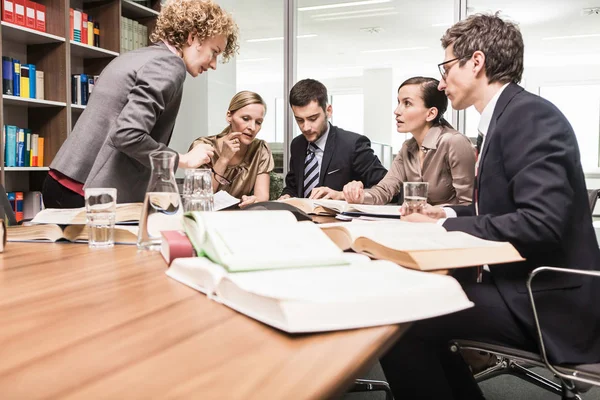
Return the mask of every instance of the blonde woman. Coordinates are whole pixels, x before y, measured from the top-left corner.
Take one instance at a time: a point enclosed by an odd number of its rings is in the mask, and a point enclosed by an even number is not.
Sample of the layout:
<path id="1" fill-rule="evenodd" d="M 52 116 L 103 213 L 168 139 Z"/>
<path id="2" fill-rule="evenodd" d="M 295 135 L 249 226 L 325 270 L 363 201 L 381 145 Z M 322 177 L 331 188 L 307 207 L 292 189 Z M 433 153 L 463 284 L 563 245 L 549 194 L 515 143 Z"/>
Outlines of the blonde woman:
<path id="1" fill-rule="evenodd" d="M 274 167 L 272 154 L 266 142 L 255 138 L 261 129 L 266 111 L 266 104 L 258 93 L 243 91 L 236 94 L 231 100 L 226 115 L 227 126 L 219 135 L 197 138 L 190 148 L 190 152 L 197 146 L 204 144 L 211 145 L 214 149 L 210 164 L 205 165 L 213 170 L 213 191 L 224 190 L 233 196 L 241 199 L 239 206 L 243 208 L 252 203 L 269 200 L 270 173 Z"/>
<path id="2" fill-rule="evenodd" d="M 103 71 L 85 109 L 71 133 L 63 144 L 50 166 L 49 175 L 44 183 L 43 196 L 46 206 L 57 208 L 82 207 L 84 203 L 84 187 L 117 187 L 119 202 L 138 202 L 143 200 L 151 172 L 149 154 L 155 151 L 169 151 L 177 154 L 178 168 L 195 168 L 207 162 L 213 150 L 209 145 L 199 146 L 185 154 L 178 154 L 168 146 L 179 109 L 186 72 L 194 78 L 210 69 L 216 69 L 219 54 L 227 61 L 237 50 L 238 28 L 230 15 L 210 0 L 177 0 L 168 2 L 163 6 L 151 38 L 153 45 L 125 53 L 113 60 Z"/>

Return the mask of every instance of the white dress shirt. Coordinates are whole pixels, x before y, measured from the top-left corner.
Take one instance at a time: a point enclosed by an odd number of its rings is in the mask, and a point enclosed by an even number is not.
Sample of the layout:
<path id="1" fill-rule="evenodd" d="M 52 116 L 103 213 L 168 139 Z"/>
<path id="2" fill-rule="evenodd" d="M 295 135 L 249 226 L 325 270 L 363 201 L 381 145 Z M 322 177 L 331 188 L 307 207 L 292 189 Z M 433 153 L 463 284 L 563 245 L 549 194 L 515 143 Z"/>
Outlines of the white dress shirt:
<path id="1" fill-rule="evenodd" d="M 319 171 L 321 170 L 322 162 L 324 154 L 324 150 L 330 130 L 330 124 L 331 123 L 327 122 L 327 128 L 324 134 L 318 139 L 313 143 L 318 147 L 318 150 L 314 150 L 315 156 L 317 158 Z"/>

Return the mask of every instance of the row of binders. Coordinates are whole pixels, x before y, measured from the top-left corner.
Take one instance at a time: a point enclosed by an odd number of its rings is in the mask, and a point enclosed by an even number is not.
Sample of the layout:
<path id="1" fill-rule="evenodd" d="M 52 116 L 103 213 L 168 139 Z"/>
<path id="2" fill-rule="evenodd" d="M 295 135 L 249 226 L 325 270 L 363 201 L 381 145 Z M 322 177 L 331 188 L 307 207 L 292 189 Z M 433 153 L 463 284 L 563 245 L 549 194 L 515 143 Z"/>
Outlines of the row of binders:
<path id="1" fill-rule="evenodd" d="M 120 52 L 122 53 L 144 47 L 148 46 L 148 30 L 147 26 L 141 24 L 134 20 L 123 17 L 121 17 L 121 48 Z"/>
<path id="2" fill-rule="evenodd" d="M 17 223 L 22 221 L 31 219 L 44 208 L 43 205 L 42 194 L 38 191 L 31 192 L 8 192 L 7 194 L 8 200 L 15 215 Z"/>
<path id="3" fill-rule="evenodd" d="M 3 0 L 2 13 L 2 20 L 6 22 L 18 25 L 35 30 L 46 32 L 46 8 L 44 5 L 28 0 Z"/>
<path id="4" fill-rule="evenodd" d="M 44 166 L 44 138 L 37 134 L 32 133 L 30 129 L 19 128 L 13 125 L 4 125 L 4 150 L 5 154 L 4 161 L 6 167 L 40 167 Z"/>
<path id="5" fill-rule="evenodd" d="M 70 8 L 69 12 L 70 20 L 70 39 L 76 42 L 89 45 L 91 46 L 100 47 L 100 26 L 98 21 L 94 21 L 92 17 L 86 13 L 80 10 Z"/>
<path id="6" fill-rule="evenodd" d="M 44 72 L 38 70 L 34 64 L 21 64 L 19 60 L 6 56 L 2 56 L 2 92 L 3 94 L 27 98 L 44 99 Z"/>
<path id="7" fill-rule="evenodd" d="M 82 105 L 83 106 L 87 105 L 90 96 L 93 90 L 94 86 L 97 81 L 99 77 L 98 75 L 76 74 L 72 75 L 71 90 L 71 100 L 72 104 Z"/>

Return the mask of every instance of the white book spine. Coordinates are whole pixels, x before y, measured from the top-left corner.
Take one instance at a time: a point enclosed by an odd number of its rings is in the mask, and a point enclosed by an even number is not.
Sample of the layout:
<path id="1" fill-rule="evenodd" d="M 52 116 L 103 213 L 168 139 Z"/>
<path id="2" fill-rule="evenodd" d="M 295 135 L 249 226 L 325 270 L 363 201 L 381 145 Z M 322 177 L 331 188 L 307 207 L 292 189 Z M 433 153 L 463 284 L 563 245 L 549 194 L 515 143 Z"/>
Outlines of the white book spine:
<path id="1" fill-rule="evenodd" d="M 35 76 L 36 82 L 36 99 L 41 99 L 42 101 L 45 97 L 44 90 L 44 72 L 39 70 L 36 70 L 36 78 Z"/>

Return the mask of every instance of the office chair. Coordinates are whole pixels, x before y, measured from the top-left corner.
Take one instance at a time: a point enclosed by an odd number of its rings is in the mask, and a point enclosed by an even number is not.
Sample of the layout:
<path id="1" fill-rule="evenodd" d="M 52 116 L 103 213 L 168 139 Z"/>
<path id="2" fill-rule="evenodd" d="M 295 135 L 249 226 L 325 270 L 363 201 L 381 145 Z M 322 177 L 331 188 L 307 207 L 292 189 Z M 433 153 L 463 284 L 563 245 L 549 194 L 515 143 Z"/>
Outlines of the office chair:
<path id="1" fill-rule="evenodd" d="M 347 392 L 365 392 L 380 391 L 384 391 L 386 400 L 394 400 L 394 398 L 388 383 L 384 381 L 373 380 L 361 379 L 356 379 L 352 388 Z"/>
<path id="2" fill-rule="evenodd" d="M 587 392 L 593 386 L 600 386 L 600 364 L 570 365 L 552 365 L 548 359 L 545 349 L 543 335 L 540 324 L 531 287 L 533 278 L 540 273 L 548 271 L 583 275 L 600 278 L 600 271 L 575 270 L 551 267 L 538 267 L 530 273 L 527 283 L 528 294 L 531 304 L 537 331 L 537 337 L 540 353 L 534 353 L 503 346 L 468 340 L 451 340 L 450 345 L 451 352 L 458 352 L 465 349 L 489 353 L 497 357 L 496 364 L 474 375 L 476 381 L 481 382 L 502 374 L 509 374 L 529 382 L 560 396 L 563 400 L 572 399 L 581 399 L 579 394 Z M 551 371 L 559 380 L 560 385 L 530 370 L 532 366 L 544 367 Z"/>

